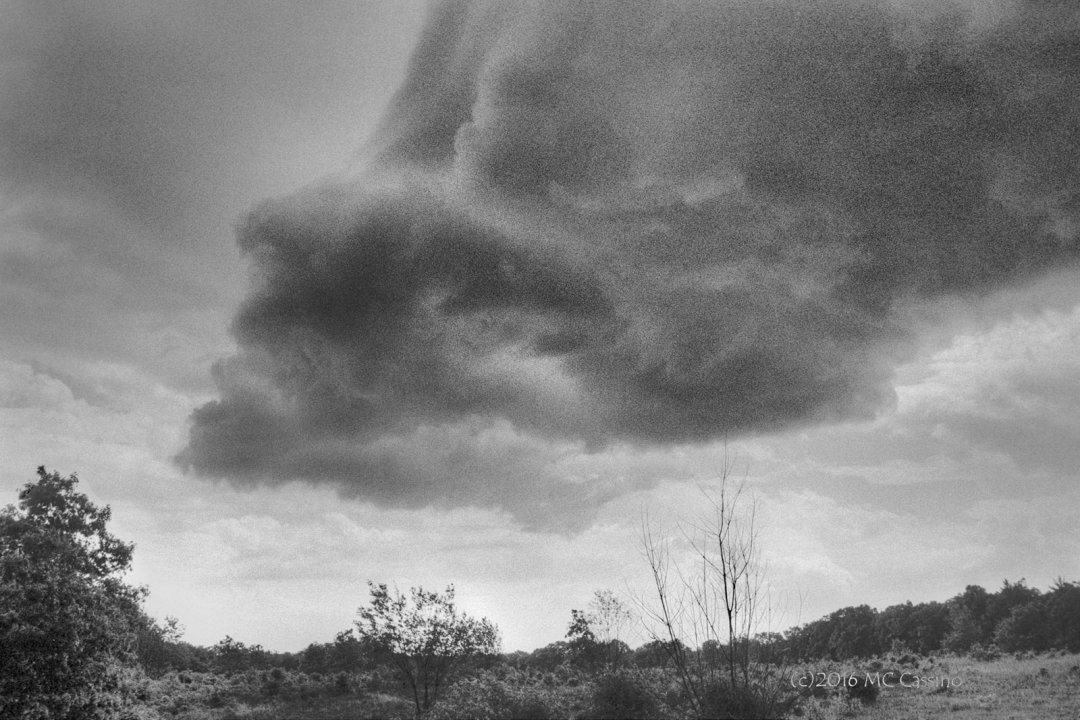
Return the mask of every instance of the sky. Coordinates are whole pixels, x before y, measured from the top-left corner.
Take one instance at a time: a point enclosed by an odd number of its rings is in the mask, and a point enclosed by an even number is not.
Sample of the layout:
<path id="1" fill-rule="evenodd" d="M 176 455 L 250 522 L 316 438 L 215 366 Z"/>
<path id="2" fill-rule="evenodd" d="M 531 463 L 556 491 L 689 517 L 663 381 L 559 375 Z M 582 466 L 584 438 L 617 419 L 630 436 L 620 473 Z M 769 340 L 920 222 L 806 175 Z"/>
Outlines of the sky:
<path id="1" fill-rule="evenodd" d="M 973 583 L 994 590 L 1007 578 L 1045 589 L 1056 579 L 1080 580 L 1080 101 L 1080 13 L 1065 1 L 943 0 L 504 2 L 321 1 L 304 3 L 0 0 L 0 493 L 11 503 L 38 466 L 79 476 L 82 490 L 113 509 L 113 532 L 137 545 L 131 581 L 149 586 L 148 611 L 179 618 L 189 642 L 210 645 L 225 637 L 292 652 L 351 627 L 368 582 L 455 589 L 461 608 L 499 624 L 507 651 L 554 643 L 597 589 L 612 589 L 632 604 L 649 592 L 641 544 L 644 515 L 673 536 L 697 520 L 726 465 L 752 496 L 776 630 L 813 620 L 845 605 L 943 601 Z"/>

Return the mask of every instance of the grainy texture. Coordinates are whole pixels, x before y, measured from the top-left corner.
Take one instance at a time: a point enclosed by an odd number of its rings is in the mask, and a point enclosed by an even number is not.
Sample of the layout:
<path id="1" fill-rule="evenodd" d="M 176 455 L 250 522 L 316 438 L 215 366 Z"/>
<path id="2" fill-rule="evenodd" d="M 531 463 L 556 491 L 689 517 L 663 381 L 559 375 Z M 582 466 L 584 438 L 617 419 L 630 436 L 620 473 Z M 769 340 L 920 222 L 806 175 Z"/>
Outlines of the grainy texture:
<path id="1" fill-rule="evenodd" d="M 883 689 L 876 704 L 866 706 L 833 697 L 807 701 L 804 717 L 814 720 L 831 720 L 842 718 L 861 720 L 906 720 L 948 718 L 955 720 L 1073 720 L 1080 716 L 1080 656 L 1073 654 L 1047 654 L 982 662 L 964 658 L 935 659 L 912 671 L 920 676 L 943 675 L 961 680 L 961 685 L 945 690 L 936 687 Z"/>

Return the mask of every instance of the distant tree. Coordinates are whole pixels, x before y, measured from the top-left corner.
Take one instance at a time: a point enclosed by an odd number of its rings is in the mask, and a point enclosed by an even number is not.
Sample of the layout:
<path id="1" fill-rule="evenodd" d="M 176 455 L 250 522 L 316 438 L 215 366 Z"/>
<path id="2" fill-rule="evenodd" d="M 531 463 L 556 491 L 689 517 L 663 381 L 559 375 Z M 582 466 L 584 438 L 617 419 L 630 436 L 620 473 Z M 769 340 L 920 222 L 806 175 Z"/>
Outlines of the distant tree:
<path id="1" fill-rule="evenodd" d="M 330 645 L 325 643 L 310 643 L 300 654 L 300 669 L 304 672 L 309 673 L 325 673 L 330 671 L 330 658 L 331 656 Z"/>
<path id="2" fill-rule="evenodd" d="M 788 653 L 787 643 L 782 633 L 771 631 L 765 631 L 755 634 L 751 644 L 753 662 L 781 665 Z"/>
<path id="3" fill-rule="evenodd" d="M 529 653 L 528 665 L 536 669 L 550 671 L 565 663 L 571 655 L 570 646 L 566 641 L 560 640 L 537 649 Z"/>
<path id="4" fill-rule="evenodd" d="M 645 643 L 634 650 L 632 657 L 634 665 L 641 668 L 656 668 L 663 667 L 669 664 L 672 655 L 686 657 L 690 651 L 680 640 L 671 641 L 658 638 Z"/>
<path id="5" fill-rule="evenodd" d="M 594 671 L 602 669 L 613 670 L 630 652 L 630 647 L 619 637 L 633 618 L 633 614 L 612 590 L 596 590 L 586 612 L 575 609 L 571 611 L 571 620 L 567 634 L 571 659 L 579 665 Z"/>
<path id="6" fill-rule="evenodd" d="M 1047 609 L 1052 633 L 1052 644 L 1060 648 L 1067 649 L 1071 652 L 1080 652 L 1080 584 L 1067 582 L 1059 578 L 1046 598 Z"/>
<path id="7" fill-rule="evenodd" d="M 622 636 L 634 618 L 634 614 L 612 590 L 596 590 L 588 607 L 588 617 L 590 626 L 601 649 L 601 660 L 609 669 L 615 667 L 629 653 L 629 646 L 623 641 Z"/>
<path id="8" fill-rule="evenodd" d="M 723 661 L 723 647 L 716 639 L 708 639 L 703 642 L 698 651 L 700 655 L 700 659 L 708 666 L 720 666 Z"/>
<path id="9" fill-rule="evenodd" d="M 966 652 L 976 645 L 983 645 L 990 641 L 992 628 L 988 627 L 987 616 L 989 593 L 979 585 L 968 585 L 962 593 L 946 602 L 949 628 L 942 645 L 951 652 Z"/>
<path id="10" fill-rule="evenodd" d="M 784 631 L 784 640 L 787 651 L 786 656 L 792 660 L 805 660 L 823 658 L 830 654 L 829 643 L 831 636 L 831 630 L 828 618 L 822 618 Z"/>
<path id="11" fill-rule="evenodd" d="M 411 588 L 408 596 L 396 591 L 392 594 L 385 584 L 376 585 L 369 581 L 370 605 L 360 609 L 356 627 L 361 641 L 367 641 L 375 651 L 392 662 L 402 674 L 411 692 L 417 718 L 421 717 L 437 702 L 439 694 L 452 680 L 454 671 L 468 658 L 480 655 L 493 655 L 499 652 L 500 641 L 497 627 L 487 619 L 475 619 L 456 610 L 453 584 L 443 593 L 425 591 L 421 588 Z"/>
<path id="12" fill-rule="evenodd" d="M 217 672 L 226 673 L 241 672 L 250 669 L 262 668 L 268 665 L 268 654 L 261 645 L 247 645 L 226 635 L 226 637 L 213 646 L 212 651 L 214 659 L 214 666 Z"/>
<path id="13" fill-rule="evenodd" d="M 356 635 L 352 628 L 338 633 L 332 646 L 331 657 L 332 670 L 336 672 L 343 671 L 355 672 L 371 667 L 373 650 L 370 646 L 370 641 L 365 642 Z"/>
<path id="14" fill-rule="evenodd" d="M 148 616 L 144 616 L 136 631 L 136 652 L 140 666 L 150 677 L 159 677 L 171 669 L 177 669 L 187 661 L 186 650 L 181 644 L 184 629 L 176 618 L 167 616 L 163 622 L 158 622 Z"/>
<path id="15" fill-rule="evenodd" d="M 988 618 L 990 595 L 983 587 L 976 585 L 968 585 L 963 592 L 955 598 L 956 602 L 969 611 L 971 617 L 974 622 L 979 633 L 976 642 L 983 643 L 989 641 L 989 636 L 993 628 L 989 623 Z"/>
<path id="16" fill-rule="evenodd" d="M 578 665 L 593 670 L 597 669 L 602 661 L 602 645 L 597 639 L 591 625 L 589 615 L 583 610 L 571 609 L 571 621 L 566 635 L 568 642 L 570 658 Z"/>
<path id="17" fill-rule="evenodd" d="M 1008 617 L 998 624 L 994 637 L 995 643 L 1003 650 L 1010 652 L 1024 650 L 1043 651 L 1049 647 L 1049 633 L 1050 627 L 1048 613 L 1043 603 L 1037 599 L 1026 604 L 1015 606 Z"/>
<path id="18" fill-rule="evenodd" d="M 978 622 L 969 608 L 961 604 L 950 601 L 948 605 L 949 630 L 944 639 L 943 647 L 950 652 L 957 653 L 965 653 L 977 645 L 981 643 L 982 634 Z"/>
<path id="19" fill-rule="evenodd" d="M 136 665 L 136 632 L 145 617 L 140 607 L 146 591 L 123 584 L 121 577 L 130 567 L 133 546 L 109 534 L 110 507 L 99 508 L 77 489 L 77 476 L 62 477 L 39 466 L 37 481 L 27 483 L 18 494 L 19 504 L 0 509 L 0 718 L 109 718 L 118 716 L 131 702 L 129 678 Z"/>
<path id="20" fill-rule="evenodd" d="M 988 634 L 995 634 L 998 625 L 1012 614 L 1013 609 L 1027 604 L 1037 599 L 1040 594 L 1037 589 L 1028 587 L 1025 578 L 1013 583 L 1004 579 L 1002 587 L 996 594 L 988 595 L 985 620 Z"/>
<path id="21" fill-rule="evenodd" d="M 831 655 L 838 659 L 871 657 L 881 651 L 875 630 L 876 611 L 867 605 L 861 605 L 856 607 L 847 607 L 833 613 L 834 627 L 830 645 Z"/>
<path id="22" fill-rule="evenodd" d="M 919 653 L 926 654 L 940 650 L 950 629 L 948 608 L 946 604 L 934 601 L 917 604 L 914 608 L 912 616 L 912 622 L 916 630 L 913 644 L 910 646 Z"/>

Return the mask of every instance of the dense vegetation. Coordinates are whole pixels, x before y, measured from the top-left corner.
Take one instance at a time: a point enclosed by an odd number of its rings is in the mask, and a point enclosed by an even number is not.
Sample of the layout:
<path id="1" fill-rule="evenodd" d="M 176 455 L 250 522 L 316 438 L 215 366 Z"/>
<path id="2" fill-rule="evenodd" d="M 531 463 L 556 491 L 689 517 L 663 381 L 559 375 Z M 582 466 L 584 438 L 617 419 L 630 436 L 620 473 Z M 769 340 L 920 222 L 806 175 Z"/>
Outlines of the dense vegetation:
<path id="1" fill-rule="evenodd" d="M 0 511 L 0 717 L 27 720 L 101 718 L 225 720 L 229 718 L 485 717 L 768 717 L 816 712 L 817 695 L 787 681 L 794 669 L 865 660 L 862 666 L 882 668 L 882 657 L 901 664 L 947 653 L 978 658 L 1027 652 L 1080 652 L 1080 584 L 1059 580 L 1046 592 L 1007 581 L 995 593 L 973 585 L 946 602 L 907 603 L 878 610 L 865 606 L 849 607 L 783 633 L 738 635 L 732 644 L 708 639 L 693 647 L 663 631 L 635 650 L 619 634 L 637 619 L 611 591 L 597 591 L 587 610 L 570 609 L 565 639 L 530 652 L 500 653 L 498 628 L 486 619 L 474 619 L 455 609 L 453 586 L 440 593 L 416 588 L 405 594 L 371 582 L 368 601 L 354 626 L 296 653 L 276 653 L 226 637 L 210 648 L 183 642 L 183 628 L 171 617 L 159 623 L 146 616 L 141 606 L 147 590 L 126 585 L 121 577 L 130 566 L 133 547 L 108 533 L 109 507 L 99 508 L 77 491 L 77 479 L 38 469 L 38 478 L 19 491 L 19 504 Z M 846 684 L 848 701 L 875 702 L 879 687 Z"/>
<path id="2" fill-rule="evenodd" d="M 792 660 L 860 658 L 876 656 L 899 649 L 925 654 L 943 650 L 956 653 L 981 653 L 995 647 L 1008 652 L 1063 649 L 1080 653 L 1080 584 L 1059 579 L 1047 593 L 1028 587 L 1022 579 L 1014 584 L 1006 580 L 998 592 L 989 592 L 980 586 L 970 585 L 960 594 L 945 602 L 894 605 L 880 611 L 865 605 L 840 609 L 825 617 L 784 633 L 763 638 L 772 651 Z"/>
<path id="3" fill-rule="evenodd" d="M 109 508 L 100 509 L 75 490 L 77 477 L 64 478 L 39 467 L 37 483 L 28 483 L 19 494 L 19 507 L 8 506 L 0 512 L 0 716 L 16 718 L 83 717 L 107 716 L 130 703 L 127 671 L 136 664 L 135 639 L 139 630 L 150 626 L 139 608 L 144 591 L 125 585 L 119 578 L 130 566 L 133 547 L 108 534 L 106 525 L 110 517 Z"/>

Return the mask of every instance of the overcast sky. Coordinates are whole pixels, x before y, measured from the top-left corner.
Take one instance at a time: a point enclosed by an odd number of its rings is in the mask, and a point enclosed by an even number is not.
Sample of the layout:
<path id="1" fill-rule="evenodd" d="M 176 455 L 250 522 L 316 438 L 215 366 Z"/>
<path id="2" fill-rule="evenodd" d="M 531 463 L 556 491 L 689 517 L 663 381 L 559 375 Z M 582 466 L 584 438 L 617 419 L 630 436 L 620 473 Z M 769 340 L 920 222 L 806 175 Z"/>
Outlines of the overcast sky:
<path id="1" fill-rule="evenodd" d="M 210 645 L 226 636 L 284 651 L 332 640 L 365 601 L 366 580 L 438 588 L 454 582 L 463 608 L 497 622 L 511 651 L 555 642 L 595 590 L 646 591 L 639 539 L 643 509 L 668 525 L 693 520 L 726 457 L 757 498 L 763 552 L 784 628 L 850 605 L 943 600 L 976 583 L 995 590 L 1006 577 L 1045 589 L 1057 577 L 1080 581 L 1080 111 L 1080 14 L 1069 2 L 871 0 L 666 2 L 312 2 L 308 3 L 0 0 L 0 490 L 10 503 L 38 465 L 81 476 L 84 491 L 113 507 L 115 533 L 137 544 L 133 581 L 149 585 L 151 613 L 179 617 L 191 642 Z"/>

